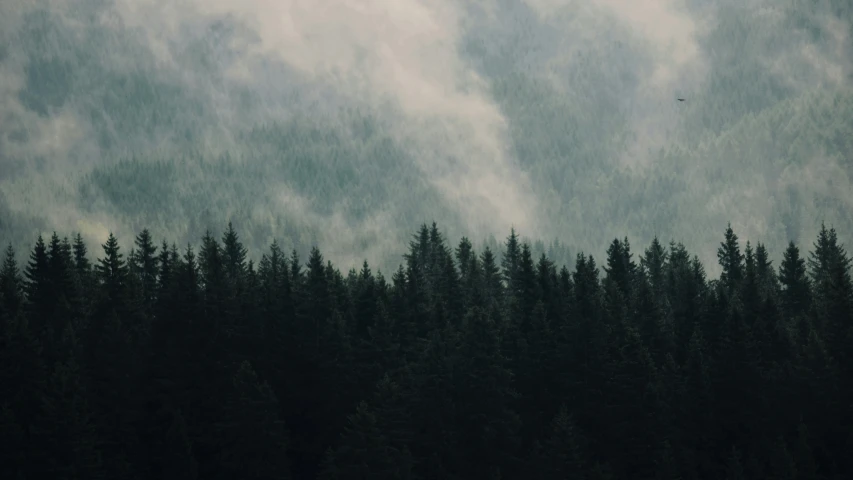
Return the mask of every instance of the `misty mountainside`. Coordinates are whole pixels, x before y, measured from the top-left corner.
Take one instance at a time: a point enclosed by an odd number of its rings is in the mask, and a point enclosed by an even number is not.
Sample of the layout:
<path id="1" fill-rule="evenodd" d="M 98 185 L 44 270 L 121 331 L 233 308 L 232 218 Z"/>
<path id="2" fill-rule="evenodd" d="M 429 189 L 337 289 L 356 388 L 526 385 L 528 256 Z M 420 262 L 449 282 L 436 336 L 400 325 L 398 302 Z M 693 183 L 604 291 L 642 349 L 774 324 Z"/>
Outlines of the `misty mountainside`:
<path id="1" fill-rule="evenodd" d="M 111 230 L 125 244 L 144 227 L 155 237 L 192 243 L 231 220 L 247 245 L 258 251 L 277 238 L 284 249 L 305 253 L 317 243 L 328 257 L 348 268 L 367 257 L 378 266 L 396 266 L 415 226 L 439 218 L 450 236 L 466 235 L 494 245 L 515 226 L 562 265 L 581 250 L 600 256 L 613 237 L 626 235 L 645 245 L 654 237 L 683 241 L 708 264 L 715 264 L 716 234 L 730 219 L 734 229 L 780 253 L 788 242 L 811 238 L 824 221 L 846 239 L 853 235 L 853 9 L 849 1 L 551 0 L 364 1 L 163 0 L 9 0 L 0 5 L 0 240 L 27 252 L 35 235 L 51 230 L 80 232 L 88 241 L 103 242 Z"/>

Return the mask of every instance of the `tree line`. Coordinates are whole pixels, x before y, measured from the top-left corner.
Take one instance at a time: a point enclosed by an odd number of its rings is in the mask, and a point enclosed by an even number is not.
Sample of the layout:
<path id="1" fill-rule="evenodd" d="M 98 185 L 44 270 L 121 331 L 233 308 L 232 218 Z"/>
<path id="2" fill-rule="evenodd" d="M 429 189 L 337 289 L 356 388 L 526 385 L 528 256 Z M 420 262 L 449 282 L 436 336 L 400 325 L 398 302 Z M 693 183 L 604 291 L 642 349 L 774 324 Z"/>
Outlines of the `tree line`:
<path id="1" fill-rule="evenodd" d="M 602 269 L 594 257 L 579 253 L 572 270 L 539 256 L 512 230 L 499 253 L 487 247 L 478 253 L 466 237 L 453 247 L 434 223 L 413 234 L 407 254 L 389 279 L 368 265 L 342 273 L 313 248 L 306 261 L 273 243 L 255 264 L 230 223 L 220 240 L 208 232 L 197 247 L 159 244 L 143 229 L 126 255 L 112 233 L 94 260 L 81 236 L 38 238 L 25 265 L 19 265 L 12 247 L 7 248 L 0 279 L 0 477 L 12 479 L 461 479 L 764 479 L 807 480 L 848 478 L 853 472 L 853 288 L 850 259 L 833 228 L 822 227 L 807 254 L 790 242 L 777 268 L 763 244 L 743 244 L 729 225 L 719 246 L 720 278 L 709 279 L 701 262 L 682 243 L 654 241 L 635 257 L 627 238 L 611 242 Z"/>

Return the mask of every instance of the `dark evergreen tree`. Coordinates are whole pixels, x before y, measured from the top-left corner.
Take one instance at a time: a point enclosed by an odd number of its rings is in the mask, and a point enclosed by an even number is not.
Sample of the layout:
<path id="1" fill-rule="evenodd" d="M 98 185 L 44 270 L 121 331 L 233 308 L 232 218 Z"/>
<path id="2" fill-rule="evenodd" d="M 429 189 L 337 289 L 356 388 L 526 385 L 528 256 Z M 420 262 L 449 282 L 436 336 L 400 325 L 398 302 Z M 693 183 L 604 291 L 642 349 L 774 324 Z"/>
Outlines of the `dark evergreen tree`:
<path id="1" fill-rule="evenodd" d="M 80 233 L 77 233 L 74 238 L 73 248 L 74 262 L 75 268 L 83 286 L 87 288 L 90 287 L 90 278 L 92 266 L 87 256 L 88 250 L 86 245 Z"/>
<path id="2" fill-rule="evenodd" d="M 778 293 L 780 286 L 778 278 L 772 264 L 772 260 L 769 259 L 769 254 L 766 248 L 762 243 L 757 243 L 755 254 L 756 262 L 756 274 L 758 279 L 760 294 L 763 299 L 774 298 Z"/>
<path id="3" fill-rule="evenodd" d="M 452 377 L 458 382 L 455 397 L 462 400 L 455 408 L 455 427 L 458 431 L 458 438 L 468 454 L 464 467 L 460 468 L 459 475 L 463 478 L 484 478 L 488 471 L 484 471 L 483 466 L 497 467 L 506 476 L 518 471 L 518 459 L 513 457 L 517 456 L 516 434 L 520 426 L 520 418 L 512 409 L 516 394 L 512 387 L 512 373 L 507 367 L 507 363 L 500 351 L 500 343 L 493 319 L 480 309 L 474 309 L 466 316 L 461 337 L 459 364 Z M 465 401 L 478 397 L 476 402 Z"/>
<path id="4" fill-rule="evenodd" d="M 113 307 L 124 298 L 124 290 L 127 280 L 127 267 L 120 250 L 116 237 L 110 232 L 107 242 L 102 245 L 104 252 L 104 257 L 98 260 L 98 264 L 96 268 L 99 280 L 106 295 L 106 299 Z"/>
<path id="5" fill-rule="evenodd" d="M 517 272 L 521 258 L 521 242 L 513 227 L 510 234 L 505 241 L 505 248 L 501 262 L 502 273 L 505 284 L 510 291 L 514 291 L 515 289 L 513 282 L 517 276 Z"/>
<path id="6" fill-rule="evenodd" d="M 809 318 L 806 314 L 810 307 L 811 299 L 811 285 L 806 270 L 805 259 L 801 258 L 798 247 L 791 241 L 784 253 L 782 262 L 779 269 L 779 280 L 781 284 L 781 304 L 788 320 L 794 323 L 796 327 L 798 342 L 802 348 L 807 342 L 810 329 Z"/>
<path id="7" fill-rule="evenodd" d="M 668 258 L 668 253 L 659 241 L 657 237 L 655 237 L 640 259 L 640 267 L 646 272 L 656 301 L 661 302 L 665 302 L 666 298 L 666 270 Z"/>
<path id="8" fill-rule="evenodd" d="M 631 291 L 637 267 L 633 261 L 629 243 L 627 238 L 622 241 L 615 238 L 608 248 L 606 265 L 603 270 L 607 273 L 606 279 L 614 283 L 619 289 L 624 298 L 631 298 Z"/>
<path id="9" fill-rule="evenodd" d="M 587 441 L 575 423 L 573 416 L 569 412 L 564 404 L 551 423 L 551 427 L 546 440 L 542 443 L 537 445 L 532 458 L 533 469 L 536 473 L 535 478 L 543 480 L 572 479 L 584 479 L 589 478 L 589 457 Z"/>
<path id="10" fill-rule="evenodd" d="M 738 237 L 733 231 L 729 223 L 725 233 L 725 238 L 718 250 L 717 255 L 722 271 L 720 278 L 721 283 L 724 285 L 728 292 L 731 292 L 739 286 L 744 274 L 744 256 L 740 250 L 739 241 Z"/>
<path id="11" fill-rule="evenodd" d="M 279 417 L 279 406 L 278 401 L 268 384 L 260 380 L 250 364 L 244 360 L 240 365 L 232 380 L 229 391 L 225 396 L 222 421 L 218 422 L 220 436 L 222 438 L 221 465 L 222 470 L 218 475 L 222 478 L 269 479 L 290 479 L 290 470 L 286 453 L 289 436 L 285 424 Z"/>
<path id="12" fill-rule="evenodd" d="M 239 282 L 246 272 L 247 250 L 240 241 L 238 235 L 229 221 L 228 227 L 222 239 L 222 253 L 226 272 L 229 278 L 233 282 Z"/>
<path id="13" fill-rule="evenodd" d="M 18 267 L 14 250 L 10 244 L 6 249 L 2 267 L 0 270 L 0 318 L 4 318 L 8 319 L 13 318 L 20 312 L 23 307 L 24 295 L 24 282 Z"/>
<path id="14" fill-rule="evenodd" d="M 159 267 L 158 263 L 160 258 L 156 256 L 157 248 L 154 244 L 150 234 L 147 229 L 135 237 L 135 255 L 129 260 L 136 272 L 141 288 L 141 298 L 145 312 L 150 313 L 154 305 L 157 293 L 158 273 Z"/>
<path id="15" fill-rule="evenodd" d="M 30 441 L 39 446 L 37 453 L 30 460 L 34 462 L 28 476 L 35 478 L 107 478 L 99 445 L 99 438 L 93 413 L 88 404 L 80 370 L 75 360 L 72 358 L 67 361 L 57 364 L 50 378 L 45 394 L 41 400 L 41 414 L 31 428 L 31 436 Z"/>
<path id="16" fill-rule="evenodd" d="M 406 448 L 400 449 L 394 448 L 388 438 L 383 434 L 376 416 L 364 402 L 358 405 L 354 414 L 349 416 L 348 421 L 338 447 L 328 451 L 319 478 L 325 480 L 370 479 L 405 480 L 413 479 L 411 455 Z"/>
<path id="17" fill-rule="evenodd" d="M 56 300 L 51 282 L 49 260 L 47 249 L 42 237 L 39 235 L 33 250 L 30 255 L 30 260 L 25 270 L 25 289 L 29 312 L 29 323 L 34 332 L 40 335 L 44 328 L 48 328 L 54 305 Z"/>
<path id="18" fill-rule="evenodd" d="M 489 248 L 486 248 L 481 255 L 482 275 L 481 274 L 482 290 L 485 304 L 487 308 L 493 311 L 497 309 L 503 297 L 503 285 L 501 281 L 500 272 L 499 268 L 496 263 L 495 256 Z"/>
<path id="19" fill-rule="evenodd" d="M 704 478 L 765 478 L 825 480 L 849 477 L 853 391 L 850 387 L 853 303 L 850 260 L 834 229 L 822 227 L 807 262 L 791 242 L 776 273 L 765 245 L 746 242 L 743 252 L 730 226 L 718 254 L 723 274 L 710 280 L 701 262 L 681 244 L 653 241 L 635 265 L 627 238 L 611 242 L 603 274 L 593 258 L 580 253 L 571 268 L 558 268 L 542 243 L 527 245 L 512 229 L 500 266 L 488 245 L 478 256 L 466 238 L 452 251 L 436 223 L 421 226 L 389 283 L 365 261 L 344 275 L 313 248 L 304 266 L 295 251 L 287 259 L 276 241 L 255 265 L 231 224 L 220 242 L 205 234 L 198 258 L 190 245 L 181 256 L 174 245 L 155 248 L 144 229 L 125 259 L 114 235 L 110 235 L 93 270 L 82 237 L 38 239 L 22 275 L 9 247 L 0 270 L 0 437 L 0 474 L 10 478 L 320 478 L 459 479 L 538 478 L 698 480 Z"/>

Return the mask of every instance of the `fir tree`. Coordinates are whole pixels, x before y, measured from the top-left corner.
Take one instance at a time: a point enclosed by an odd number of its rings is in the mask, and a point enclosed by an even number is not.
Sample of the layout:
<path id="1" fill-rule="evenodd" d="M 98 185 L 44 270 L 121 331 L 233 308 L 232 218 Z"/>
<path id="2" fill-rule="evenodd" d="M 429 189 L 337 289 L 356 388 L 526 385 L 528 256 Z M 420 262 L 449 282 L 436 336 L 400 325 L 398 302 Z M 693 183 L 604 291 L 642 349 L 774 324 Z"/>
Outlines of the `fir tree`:
<path id="1" fill-rule="evenodd" d="M 797 318 L 809 310 L 811 295 L 810 291 L 811 287 L 806 271 L 806 261 L 800 257 L 799 248 L 791 241 L 783 255 L 783 260 L 779 268 L 779 280 L 782 286 L 782 305 L 789 318 Z"/>
<path id="2" fill-rule="evenodd" d="M 18 267 L 13 247 L 10 244 L 6 249 L 2 267 L 0 270 L 0 318 L 14 318 L 23 307 L 24 295 L 24 282 Z"/>
<path id="3" fill-rule="evenodd" d="M 729 292 L 731 292 L 740 285 L 744 275 L 744 256 L 740 250 L 738 237 L 733 231 L 729 223 L 725 233 L 725 241 L 721 243 L 717 253 L 719 263 L 722 268 L 722 273 L 719 279 Z"/>
<path id="4" fill-rule="evenodd" d="M 99 280 L 107 296 L 107 301 L 115 303 L 121 301 L 124 297 L 125 289 L 127 281 L 127 266 L 120 251 L 117 239 L 111 232 L 106 243 L 102 245 L 104 252 L 104 257 L 98 260 L 98 264 L 96 268 Z"/>
<path id="5" fill-rule="evenodd" d="M 137 275 L 141 284 L 142 292 L 141 290 L 142 300 L 146 311 L 150 311 L 156 298 L 157 290 L 159 262 L 160 258 L 156 256 L 157 248 L 154 244 L 148 230 L 144 229 L 135 239 L 135 255 L 129 260 L 135 269 Z"/>

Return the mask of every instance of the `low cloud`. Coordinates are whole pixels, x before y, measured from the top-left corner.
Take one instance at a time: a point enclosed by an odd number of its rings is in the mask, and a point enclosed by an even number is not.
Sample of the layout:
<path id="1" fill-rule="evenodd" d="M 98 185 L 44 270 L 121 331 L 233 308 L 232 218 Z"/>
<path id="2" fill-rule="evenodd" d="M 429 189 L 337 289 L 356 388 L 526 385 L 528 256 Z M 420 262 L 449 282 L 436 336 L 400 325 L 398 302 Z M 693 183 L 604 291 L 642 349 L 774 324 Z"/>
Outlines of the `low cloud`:
<path id="1" fill-rule="evenodd" d="M 493 227 L 505 230 L 512 224 L 533 232 L 537 228 L 536 203 L 528 181 L 508 153 L 506 120 L 488 95 L 486 82 L 463 63 L 458 54 L 460 12 L 457 2 L 406 0 L 343 1 L 338 0 L 286 1 L 260 0 L 194 0 L 159 10 L 162 1 L 133 2 L 125 0 L 121 3 L 124 22 L 148 29 L 145 12 L 159 11 L 160 22 L 149 38 L 162 38 L 164 31 L 177 32 L 183 22 L 202 17 L 235 19 L 253 33 L 254 38 L 244 37 L 241 46 L 250 56 L 278 58 L 312 80 L 329 85 L 355 101 L 375 107 L 385 105 L 388 118 L 398 117 L 393 133 L 409 150 L 427 176 L 468 215 L 472 225 L 482 224 L 481 219 L 487 218 Z M 246 62 L 232 67 L 231 74 L 245 79 L 251 76 L 251 64 Z M 162 54 L 162 61 L 169 63 L 168 55 Z"/>

